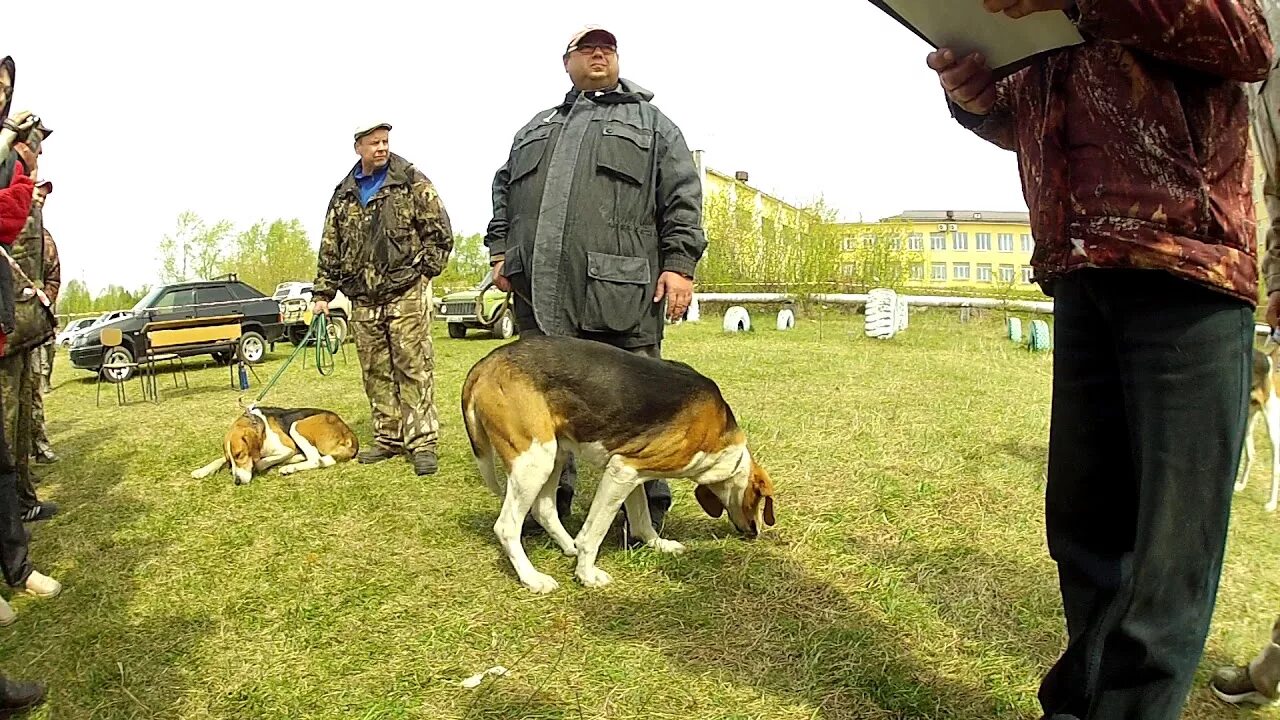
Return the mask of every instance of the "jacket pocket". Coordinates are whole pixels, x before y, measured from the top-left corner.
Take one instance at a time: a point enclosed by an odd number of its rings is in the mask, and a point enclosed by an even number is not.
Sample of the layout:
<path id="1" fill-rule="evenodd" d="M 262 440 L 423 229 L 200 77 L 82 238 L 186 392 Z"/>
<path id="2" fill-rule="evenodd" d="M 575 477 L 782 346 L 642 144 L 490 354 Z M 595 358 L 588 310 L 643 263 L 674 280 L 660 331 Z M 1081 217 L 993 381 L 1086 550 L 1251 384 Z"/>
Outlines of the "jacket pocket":
<path id="1" fill-rule="evenodd" d="M 630 334 L 636 330 L 647 309 L 648 292 L 651 279 L 649 258 L 605 254 L 588 251 L 587 256 L 587 278 L 584 305 L 580 314 L 580 325 L 585 331 Z"/>
<path id="2" fill-rule="evenodd" d="M 597 156 L 597 165 L 604 171 L 637 185 L 644 185 L 649 175 L 650 157 L 653 141 L 652 134 L 644 130 L 616 122 L 607 122 L 602 129 L 602 136 Z"/>
<path id="3" fill-rule="evenodd" d="M 503 254 L 502 270 L 501 275 L 509 279 L 524 272 L 523 253 L 522 247 L 517 245 L 510 248 Z"/>
<path id="4" fill-rule="evenodd" d="M 534 129 L 529 134 L 522 138 L 513 149 L 508 182 L 513 183 L 533 173 L 541 163 L 548 143 L 548 139 L 554 128 L 549 124 Z"/>

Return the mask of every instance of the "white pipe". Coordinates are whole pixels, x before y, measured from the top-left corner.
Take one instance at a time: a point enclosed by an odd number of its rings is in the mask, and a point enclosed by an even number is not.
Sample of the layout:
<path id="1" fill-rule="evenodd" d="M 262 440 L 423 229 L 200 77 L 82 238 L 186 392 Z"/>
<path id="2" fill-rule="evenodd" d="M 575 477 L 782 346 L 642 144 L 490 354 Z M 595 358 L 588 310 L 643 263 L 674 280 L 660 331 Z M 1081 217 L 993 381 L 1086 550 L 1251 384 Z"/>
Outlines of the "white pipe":
<path id="1" fill-rule="evenodd" d="M 993 298 L 984 298 L 941 296 L 916 296 L 902 295 L 911 306 L 954 307 L 1005 308 L 1053 314 L 1053 301 L 1006 300 Z M 797 297 L 784 293 L 696 293 L 696 297 L 702 302 L 760 303 L 783 302 Z M 836 304 L 864 304 L 869 296 L 865 294 L 813 294 L 804 297 L 813 301 Z"/>

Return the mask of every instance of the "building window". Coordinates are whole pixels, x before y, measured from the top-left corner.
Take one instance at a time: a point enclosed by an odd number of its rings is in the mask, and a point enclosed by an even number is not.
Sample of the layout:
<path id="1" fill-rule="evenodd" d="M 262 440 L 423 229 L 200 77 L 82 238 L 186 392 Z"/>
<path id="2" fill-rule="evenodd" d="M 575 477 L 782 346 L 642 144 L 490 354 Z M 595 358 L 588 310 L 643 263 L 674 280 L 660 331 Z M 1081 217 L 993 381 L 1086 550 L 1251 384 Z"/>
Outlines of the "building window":
<path id="1" fill-rule="evenodd" d="M 911 263 L 910 270 L 910 276 L 912 280 L 922 281 L 925 279 L 924 264 L 920 262 Z"/>
<path id="2" fill-rule="evenodd" d="M 944 233 L 930 233 L 930 246 L 932 250 L 946 250 L 946 239 Z"/>
<path id="3" fill-rule="evenodd" d="M 1015 279 L 1015 270 L 1013 265 L 1007 265 L 1003 264 L 999 266 L 1001 283 L 1013 283 Z"/>
<path id="4" fill-rule="evenodd" d="M 856 249 L 856 239 L 851 236 L 845 236 L 842 240 L 842 251 L 852 251 Z"/>
<path id="5" fill-rule="evenodd" d="M 981 263 L 977 265 L 976 278 L 979 282 L 992 282 L 992 265 L 988 263 Z"/>
<path id="6" fill-rule="evenodd" d="M 901 238 L 895 235 L 890 240 L 890 248 L 893 250 L 901 250 Z"/>
<path id="7" fill-rule="evenodd" d="M 871 234 L 864 234 L 862 237 L 862 243 L 863 247 L 870 248 L 875 244 L 875 236 Z"/>
<path id="8" fill-rule="evenodd" d="M 1022 282 L 1025 284 L 1032 284 L 1033 268 L 1028 266 L 1021 266 Z"/>
<path id="9" fill-rule="evenodd" d="M 954 280 L 970 280 L 970 263 L 954 263 L 952 276 Z"/>
<path id="10" fill-rule="evenodd" d="M 991 250 L 991 233 L 976 233 L 975 239 L 977 251 L 987 251 Z"/>
<path id="11" fill-rule="evenodd" d="M 1027 253 L 1033 252 L 1034 247 L 1033 245 L 1032 236 L 1028 234 L 1021 234 L 1021 248 L 1022 252 Z"/>
<path id="12" fill-rule="evenodd" d="M 908 248 L 911 250 L 924 250 L 924 242 L 923 235 L 919 233 L 911 233 L 908 237 Z M 923 280 L 923 274 L 921 278 Z"/>
<path id="13" fill-rule="evenodd" d="M 856 273 L 856 263 L 842 263 L 840 269 L 842 276 L 847 277 L 853 277 Z"/>
<path id="14" fill-rule="evenodd" d="M 937 262 L 931 264 L 931 279 L 935 281 L 945 281 L 947 278 L 947 272 L 946 263 Z"/>
<path id="15" fill-rule="evenodd" d="M 1014 245 L 1013 240 L 1013 235 L 1002 233 L 998 235 L 999 251 L 1002 252 L 1013 252 Z"/>
<path id="16" fill-rule="evenodd" d="M 968 250 L 968 232 L 955 232 L 953 239 L 953 250 Z"/>

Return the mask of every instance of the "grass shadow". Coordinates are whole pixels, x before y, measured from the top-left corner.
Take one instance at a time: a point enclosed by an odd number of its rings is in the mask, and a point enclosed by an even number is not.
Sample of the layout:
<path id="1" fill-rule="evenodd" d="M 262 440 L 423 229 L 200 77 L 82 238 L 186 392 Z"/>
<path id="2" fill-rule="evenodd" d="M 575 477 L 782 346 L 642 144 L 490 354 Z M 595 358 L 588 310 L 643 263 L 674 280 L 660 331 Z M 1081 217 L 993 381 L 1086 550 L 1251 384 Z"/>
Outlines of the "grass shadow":
<path id="1" fill-rule="evenodd" d="M 904 633 L 894 608 L 879 597 L 849 593 L 810 573 L 795 560 L 763 543 L 744 548 L 711 547 L 698 549 L 663 568 L 675 585 L 663 592 L 639 592 L 622 596 L 618 589 L 582 593 L 578 604 L 583 626 L 591 632 L 628 642 L 641 641 L 660 647 L 679 671 L 751 688 L 817 709 L 822 718 L 1022 718 L 1029 712 L 1026 695 L 1011 694 L 997 676 L 963 671 L 955 666 L 951 640 L 933 648 Z M 624 576 L 615 575 L 615 582 L 629 582 Z M 861 585 L 874 580 L 867 575 Z"/>

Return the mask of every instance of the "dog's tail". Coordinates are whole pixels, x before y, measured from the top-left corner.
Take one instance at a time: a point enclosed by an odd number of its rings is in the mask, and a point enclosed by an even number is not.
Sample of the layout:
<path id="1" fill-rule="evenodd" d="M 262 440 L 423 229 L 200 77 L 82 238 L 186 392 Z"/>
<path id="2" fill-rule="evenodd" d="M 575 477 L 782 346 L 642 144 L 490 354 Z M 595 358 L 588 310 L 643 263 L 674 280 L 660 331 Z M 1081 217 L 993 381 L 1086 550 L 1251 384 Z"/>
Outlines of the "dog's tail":
<path id="1" fill-rule="evenodd" d="M 487 359 L 483 359 L 471 369 L 464 381 L 461 400 L 463 422 L 477 467 L 486 486 L 496 495 L 502 496 L 503 490 L 497 479 L 497 465 L 494 447 L 485 426 L 486 420 L 483 409 L 477 407 L 477 397 L 492 389 L 492 383 L 482 375 Z"/>

